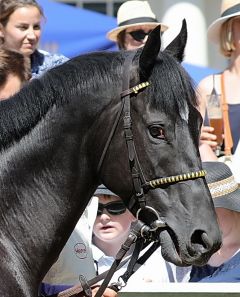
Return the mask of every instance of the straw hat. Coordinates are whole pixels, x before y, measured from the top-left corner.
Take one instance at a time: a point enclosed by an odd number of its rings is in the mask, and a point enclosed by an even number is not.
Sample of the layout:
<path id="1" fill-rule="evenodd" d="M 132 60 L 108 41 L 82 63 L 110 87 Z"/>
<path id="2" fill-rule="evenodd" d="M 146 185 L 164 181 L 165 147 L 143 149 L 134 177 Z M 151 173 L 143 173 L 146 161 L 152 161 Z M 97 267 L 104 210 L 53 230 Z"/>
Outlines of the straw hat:
<path id="1" fill-rule="evenodd" d="M 149 26 L 151 28 L 149 29 L 154 29 L 157 25 L 161 25 L 161 30 L 162 32 L 168 29 L 168 26 L 162 23 L 159 23 L 156 18 L 156 15 L 153 13 L 149 4 L 147 1 L 137 1 L 133 0 L 131 1 L 127 1 L 122 4 L 119 9 L 117 15 L 117 21 L 118 27 L 115 28 L 111 30 L 107 33 L 107 38 L 111 40 L 116 42 L 118 34 L 125 29 L 139 25 Z"/>
<path id="2" fill-rule="evenodd" d="M 203 162 L 203 169 L 207 171 L 206 179 L 215 207 L 219 207 L 224 208 L 235 211 L 240 212 L 240 190 L 229 167 L 225 163 L 221 162 Z"/>
<path id="3" fill-rule="evenodd" d="M 209 40 L 215 43 L 219 43 L 220 39 L 220 30 L 223 23 L 229 19 L 236 16 L 240 16 L 240 1 L 232 0 L 224 0 L 222 1 L 221 12 L 221 16 L 210 25 L 207 33 Z"/>

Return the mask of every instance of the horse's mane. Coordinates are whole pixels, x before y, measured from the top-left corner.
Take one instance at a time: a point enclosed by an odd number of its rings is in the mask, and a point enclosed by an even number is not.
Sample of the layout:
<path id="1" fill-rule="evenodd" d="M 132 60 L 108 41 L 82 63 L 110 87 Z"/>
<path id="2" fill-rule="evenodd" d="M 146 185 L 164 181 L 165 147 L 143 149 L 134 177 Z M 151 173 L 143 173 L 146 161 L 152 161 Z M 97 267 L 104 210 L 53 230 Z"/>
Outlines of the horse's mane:
<path id="1" fill-rule="evenodd" d="M 127 52 L 99 52 L 79 56 L 70 60 L 67 62 L 48 71 L 42 76 L 29 82 L 19 93 L 9 99 L 0 102 L 1 115 L 0 120 L 0 148 L 1 150 L 28 133 L 46 114 L 53 106 L 61 106 L 69 102 L 69 99 L 74 96 L 87 96 L 91 100 L 90 98 L 101 97 L 101 105 L 103 99 L 113 94 L 113 92 L 119 88 L 119 83 L 122 78 L 122 64 Z M 176 60 L 165 52 L 162 52 L 159 59 L 160 67 L 154 67 L 150 80 L 153 87 L 147 89 L 147 98 L 155 98 L 149 103 L 155 105 L 155 108 L 163 109 L 168 115 L 174 117 L 178 114 L 185 111 L 186 105 L 186 97 L 189 98 L 189 104 L 196 106 L 196 100 L 195 93 L 188 75 Z M 137 53 L 134 59 L 137 63 L 141 52 L 141 48 Z"/>
<path id="2" fill-rule="evenodd" d="M 14 141 L 18 140 L 34 127 L 46 114 L 53 106 L 60 106 L 67 103 L 73 94 L 97 95 L 101 88 L 101 92 L 107 92 L 107 88 L 101 87 L 111 85 L 113 88 L 120 74 L 121 67 L 121 62 L 123 58 L 121 53 L 114 53 L 98 52 L 79 56 L 72 59 L 61 65 L 47 71 L 44 75 L 27 83 L 17 94 L 6 100 L 0 102 L 1 115 L 0 120 L 0 149 L 4 148 Z"/>

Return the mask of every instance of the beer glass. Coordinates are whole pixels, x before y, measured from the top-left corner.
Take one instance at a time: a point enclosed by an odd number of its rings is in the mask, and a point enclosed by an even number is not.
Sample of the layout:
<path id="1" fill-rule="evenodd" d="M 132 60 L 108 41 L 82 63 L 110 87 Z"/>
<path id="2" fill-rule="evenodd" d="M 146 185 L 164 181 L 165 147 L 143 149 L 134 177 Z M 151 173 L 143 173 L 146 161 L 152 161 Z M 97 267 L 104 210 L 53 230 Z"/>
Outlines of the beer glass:
<path id="1" fill-rule="evenodd" d="M 217 140 L 216 140 L 218 144 L 217 149 L 217 154 L 220 153 L 221 148 L 223 141 L 223 135 L 222 137 L 223 131 L 223 118 L 221 104 L 221 97 L 216 91 L 214 87 L 213 90 L 211 94 L 207 96 L 207 113 L 209 121 L 210 126 L 214 128 L 214 132 L 213 133 L 217 136 Z"/>

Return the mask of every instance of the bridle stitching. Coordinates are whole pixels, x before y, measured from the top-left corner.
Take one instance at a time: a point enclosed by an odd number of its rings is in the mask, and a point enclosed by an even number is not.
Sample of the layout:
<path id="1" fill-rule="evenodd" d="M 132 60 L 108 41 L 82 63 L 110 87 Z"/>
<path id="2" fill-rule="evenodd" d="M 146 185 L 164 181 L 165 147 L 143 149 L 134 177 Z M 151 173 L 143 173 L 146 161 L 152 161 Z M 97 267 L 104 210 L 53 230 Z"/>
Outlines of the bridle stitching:
<path id="1" fill-rule="evenodd" d="M 205 177 L 207 172 L 205 171 L 207 170 L 199 170 L 199 171 L 187 173 L 185 174 L 176 175 L 167 177 L 160 178 L 153 180 L 150 181 L 146 183 L 146 186 L 149 185 L 153 188 L 157 188 L 162 185 L 167 184 L 176 183 L 182 181 L 190 180 L 195 179 L 202 177 Z"/>

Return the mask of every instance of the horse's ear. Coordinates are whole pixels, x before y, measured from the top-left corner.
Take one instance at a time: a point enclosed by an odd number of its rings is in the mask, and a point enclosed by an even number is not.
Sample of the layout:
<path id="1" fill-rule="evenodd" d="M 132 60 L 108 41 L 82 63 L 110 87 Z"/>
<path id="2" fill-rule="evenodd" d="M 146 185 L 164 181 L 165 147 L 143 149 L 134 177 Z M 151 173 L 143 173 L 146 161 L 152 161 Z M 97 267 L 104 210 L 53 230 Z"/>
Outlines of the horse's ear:
<path id="1" fill-rule="evenodd" d="M 160 30 L 160 26 L 159 24 L 149 35 L 147 41 L 142 50 L 139 60 L 140 72 L 140 76 L 143 76 L 144 79 L 147 79 L 150 75 L 155 63 L 157 57 L 160 50 L 161 44 Z"/>
<path id="2" fill-rule="evenodd" d="M 173 56 L 180 62 L 182 62 L 184 57 L 184 52 L 187 40 L 187 26 L 186 21 L 184 18 L 182 22 L 182 27 L 180 32 L 170 44 L 165 48 L 164 52 L 168 53 Z"/>

